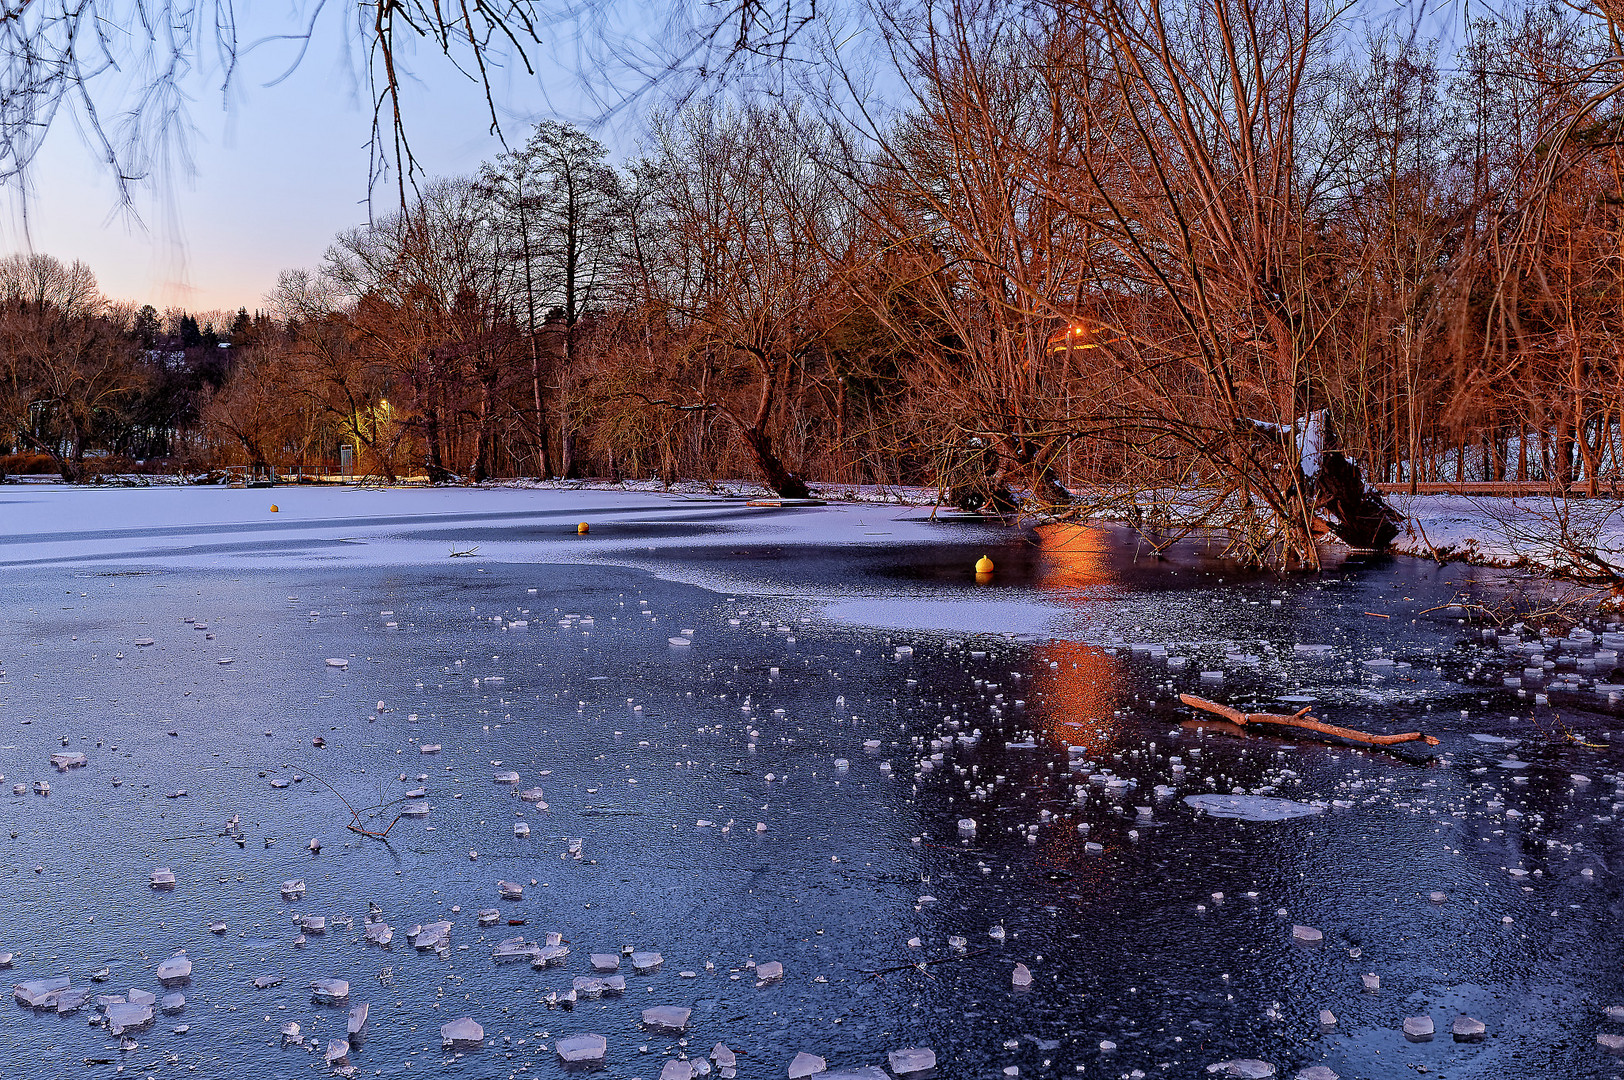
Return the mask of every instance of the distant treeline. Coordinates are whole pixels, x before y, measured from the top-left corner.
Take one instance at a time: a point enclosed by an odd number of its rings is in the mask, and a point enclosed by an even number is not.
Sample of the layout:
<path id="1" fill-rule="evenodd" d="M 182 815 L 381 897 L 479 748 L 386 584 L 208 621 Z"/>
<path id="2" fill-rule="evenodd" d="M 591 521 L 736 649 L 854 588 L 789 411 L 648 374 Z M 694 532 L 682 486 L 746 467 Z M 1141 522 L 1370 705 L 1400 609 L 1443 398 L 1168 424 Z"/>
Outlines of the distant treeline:
<path id="1" fill-rule="evenodd" d="M 757 477 L 787 495 L 814 481 L 939 485 L 966 505 L 1062 507 L 1133 490 L 1204 489 L 1252 547 L 1312 558 L 1315 491 L 1302 446 L 1311 427 L 1380 479 L 1601 479 L 1623 461 L 1619 343 L 1624 340 L 1624 114 L 1609 9 L 1537 2 L 1472 19 L 1444 62 L 1437 44 L 1371 28 L 1389 8 L 1280 0 L 968 2 L 872 7 L 861 70 L 846 65 L 851 50 L 802 39 L 804 79 L 775 94 L 694 100 L 652 119 L 646 152 L 619 165 L 583 131 L 550 121 L 473 176 L 421 184 L 398 212 L 336 238 L 320 266 L 284 273 L 262 316 L 211 327 L 226 349 L 139 329 L 137 315 L 71 289 L 32 291 L 39 259 L 6 263 L 0 349 L 6 439 L 78 476 L 87 450 L 204 464 L 335 465 L 347 445 L 361 473 L 444 482 L 502 476 Z M 881 109 L 863 88 L 872 77 L 910 96 Z"/>

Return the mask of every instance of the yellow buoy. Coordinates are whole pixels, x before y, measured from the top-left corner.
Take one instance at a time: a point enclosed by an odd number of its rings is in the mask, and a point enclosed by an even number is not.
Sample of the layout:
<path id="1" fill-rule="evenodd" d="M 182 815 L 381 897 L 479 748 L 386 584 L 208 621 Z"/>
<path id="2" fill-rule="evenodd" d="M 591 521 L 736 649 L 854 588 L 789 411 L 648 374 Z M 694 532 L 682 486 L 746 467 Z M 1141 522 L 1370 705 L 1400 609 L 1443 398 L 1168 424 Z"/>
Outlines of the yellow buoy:
<path id="1" fill-rule="evenodd" d="M 279 507 L 275 504 L 271 504 L 270 509 L 271 512 L 279 512 Z"/>
<path id="2" fill-rule="evenodd" d="M 578 526 L 578 535 L 585 535 L 589 533 L 589 524 L 585 522 L 581 522 Z"/>
<path id="3" fill-rule="evenodd" d="M 994 569 L 994 563 L 988 556 L 982 556 L 975 564 L 975 573 L 979 576 L 992 574 Z"/>

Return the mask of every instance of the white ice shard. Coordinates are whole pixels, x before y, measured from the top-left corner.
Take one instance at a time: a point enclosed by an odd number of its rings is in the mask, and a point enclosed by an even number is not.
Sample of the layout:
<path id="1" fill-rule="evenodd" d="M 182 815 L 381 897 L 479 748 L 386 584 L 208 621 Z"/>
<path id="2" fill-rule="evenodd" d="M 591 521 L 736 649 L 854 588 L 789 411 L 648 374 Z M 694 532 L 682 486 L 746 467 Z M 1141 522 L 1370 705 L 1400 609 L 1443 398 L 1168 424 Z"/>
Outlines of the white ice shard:
<path id="1" fill-rule="evenodd" d="M 606 953 L 593 953 L 588 956 L 590 964 L 595 971 L 609 973 L 619 971 L 620 961 L 620 954 Z"/>
<path id="2" fill-rule="evenodd" d="M 647 974 L 658 969 L 663 962 L 663 956 L 659 952 L 647 951 L 634 951 L 630 957 L 633 968 L 638 974 Z"/>
<path id="3" fill-rule="evenodd" d="M 150 877 L 150 886 L 155 889 L 173 889 L 176 884 L 176 878 L 172 871 L 167 868 L 162 868 L 151 872 Z"/>
<path id="4" fill-rule="evenodd" d="M 518 797 L 523 801 L 531 803 L 542 803 L 544 799 L 543 789 L 540 787 L 533 787 L 518 792 Z"/>
<path id="5" fill-rule="evenodd" d="M 899 1077 L 903 1077 L 932 1070 L 936 1067 L 937 1061 L 934 1050 L 929 1048 L 911 1047 L 889 1052 L 889 1063 L 892 1071 Z"/>
<path id="6" fill-rule="evenodd" d="M 87 763 L 87 758 L 85 754 L 78 752 L 64 752 L 50 755 L 50 763 L 60 772 L 65 772 L 71 768 L 84 767 Z"/>
<path id="7" fill-rule="evenodd" d="M 669 1059 L 664 1064 L 657 1080 L 694 1080 L 695 1074 L 694 1065 L 692 1061 L 684 1059 Z"/>
<path id="8" fill-rule="evenodd" d="M 499 879 L 497 883 L 497 888 L 503 899 L 513 901 L 522 900 L 524 885 Z"/>
<path id="9" fill-rule="evenodd" d="M 310 985 L 313 997 L 318 1001 L 331 1003 L 347 999 L 350 987 L 348 981 L 337 978 L 330 977 L 313 980 Z"/>
<path id="10" fill-rule="evenodd" d="M 503 771 L 495 774 L 492 781 L 499 784 L 516 784 L 520 782 L 521 777 L 517 772 L 511 771 Z"/>
<path id="11" fill-rule="evenodd" d="M 674 1006 L 656 1006 L 642 1010 L 641 1018 L 644 1025 L 655 1030 L 680 1034 L 685 1030 L 691 1013 L 691 1009 Z"/>
<path id="12" fill-rule="evenodd" d="M 1241 1078 L 1241 1080 L 1265 1080 L 1276 1075 L 1276 1069 L 1272 1064 L 1256 1059 L 1236 1059 L 1207 1065 L 1207 1073 L 1223 1077 Z"/>
<path id="13" fill-rule="evenodd" d="M 1435 1025 L 1431 1016 L 1422 1015 L 1406 1018 L 1401 1028 L 1408 1039 L 1419 1041 L 1431 1040 L 1435 1032 Z"/>
<path id="14" fill-rule="evenodd" d="M 339 669 L 344 669 L 348 667 L 349 661 L 344 658 L 327 658 L 325 662 L 326 666 Z"/>
<path id="15" fill-rule="evenodd" d="M 190 977 L 193 969 L 193 962 L 183 954 L 177 954 L 159 964 L 157 968 L 157 978 L 163 983 L 167 984 L 184 980 Z"/>
<path id="16" fill-rule="evenodd" d="M 150 992 L 137 988 L 132 988 L 127 992 L 126 999 L 130 1004 L 147 1005 L 155 1005 L 158 997 Z"/>
<path id="17" fill-rule="evenodd" d="M 350 1051 L 350 1043 L 346 1040 L 329 1040 L 324 1055 L 325 1063 L 330 1066 L 347 1058 Z"/>
<path id="18" fill-rule="evenodd" d="M 827 1064 L 824 1058 L 804 1052 L 798 1052 L 788 1067 L 787 1074 L 790 1080 L 797 1080 L 823 1072 L 827 1069 Z"/>
<path id="19" fill-rule="evenodd" d="M 1451 1030 L 1453 1038 L 1459 1041 L 1469 1041 L 1482 1038 L 1486 1033 L 1486 1026 L 1482 1021 L 1466 1015 L 1460 1015 L 1453 1021 Z"/>
<path id="20" fill-rule="evenodd" d="M 387 923 L 375 922 L 366 926 L 365 935 L 366 940 L 373 944 L 386 947 L 391 944 L 393 936 L 393 929 Z"/>
<path id="21" fill-rule="evenodd" d="M 1014 969 L 1012 979 L 1013 986 L 1017 988 L 1029 987 L 1032 982 L 1032 975 L 1028 967 L 1023 963 L 1017 963 Z"/>
<path id="22" fill-rule="evenodd" d="M 185 1005 L 185 996 L 177 991 L 164 995 L 160 1002 L 161 1011 L 166 1014 L 173 1014 L 182 1011 Z"/>
<path id="23" fill-rule="evenodd" d="M 14 997 L 17 1002 L 26 1006 L 38 1008 L 53 1006 L 57 995 L 71 986 L 71 979 L 67 975 L 43 979 L 31 980 L 14 985 Z"/>
<path id="24" fill-rule="evenodd" d="M 539 956 L 541 947 L 533 942 L 528 942 L 522 936 L 501 941 L 494 950 L 493 958 L 497 964 L 522 960 L 533 962 Z"/>
<path id="25" fill-rule="evenodd" d="M 349 1036 L 353 1037 L 361 1033 L 367 1022 L 370 1006 L 366 1003 L 358 1003 L 350 1009 L 347 1025 L 347 1032 Z"/>
<path id="26" fill-rule="evenodd" d="M 301 918 L 299 922 L 301 929 L 307 933 L 318 934 L 324 934 L 326 927 L 326 917 L 307 915 Z"/>
<path id="27" fill-rule="evenodd" d="M 281 893 L 284 899 L 292 900 L 302 897 L 306 890 L 305 882 L 301 879 L 285 880 L 281 887 Z"/>
<path id="28" fill-rule="evenodd" d="M 527 838 L 531 831 L 529 825 L 523 821 L 515 822 L 513 829 L 514 835 L 518 838 Z"/>
<path id="29" fill-rule="evenodd" d="M 436 949 L 449 944 L 449 936 L 451 928 L 451 923 L 447 921 L 438 921 L 421 927 L 416 934 L 409 934 L 415 947 L 420 950 Z"/>
<path id="30" fill-rule="evenodd" d="M 1294 925 L 1292 929 L 1293 940 L 1302 944 L 1320 944 L 1323 940 L 1323 933 L 1318 929 L 1301 925 Z"/>
<path id="31" fill-rule="evenodd" d="M 1287 799 L 1248 795 L 1201 794 L 1188 796 L 1183 800 L 1186 804 L 1215 818 L 1228 818 L 1257 822 L 1276 821 L 1319 814 L 1324 808 Z"/>
<path id="32" fill-rule="evenodd" d="M 782 963 L 775 961 L 771 961 L 757 966 L 756 973 L 758 980 L 765 982 L 783 978 L 784 970 Z"/>
<path id="33" fill-rule="evenodd" d="M 130 1030 L 137 1030 L 151 1023 L 154 1018 L 152 1006 L 129 1003 L 109 1004 L 105 1010 L 110 1034 L 118 1035 Z"/>
<path id="34" fill-rule="evenodd" d="M 452 1048 L 461 1047 L 471 1048 L 482 1046 L 484 1039 L 484 1031 L 481 1025 L 470 1018 L 465 1017 L 453 1020 L 441 1026 L 440 1031 L 443 1046 Z"/>
<path id="35" fill-rule="evenodd" d="M 572 1065 L 583 1065 L 603 1063 L 607 1052 L 607 1042 L 604 1036 L 597 1034 L 585 1033 L 558 1039 L 555 1043 L 555 1051 L 562 1062 Z"/>

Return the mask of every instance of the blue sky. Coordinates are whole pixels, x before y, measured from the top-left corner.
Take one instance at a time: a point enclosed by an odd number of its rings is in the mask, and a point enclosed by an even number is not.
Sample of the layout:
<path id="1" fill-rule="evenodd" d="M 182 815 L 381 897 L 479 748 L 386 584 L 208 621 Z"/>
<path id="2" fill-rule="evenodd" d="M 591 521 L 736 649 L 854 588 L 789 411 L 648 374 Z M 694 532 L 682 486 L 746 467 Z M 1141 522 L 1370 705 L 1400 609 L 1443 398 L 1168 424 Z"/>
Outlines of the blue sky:
<path id="1" fill-rule="evenodd" d="M 288 79 L 266 86 L 286 69 L 292 48 L 282 46 L 252 51 L 242 64 L 229 107 L 221 99 L 219 73 L 199 72 L 189 80 L 192 166 L 173 167 L 140 190 L 134 215 L 122 210 L 106 167 L 88 150 L 76 127 L 61 113 L 32 169 L 25 224 L 15 191 L 3 194 L 10 212 L 0 216 L 0 252 L 31 247 L 66 260 L 81 259 L 94 269 L 104 292 L 115 298 L 200 310 L 246 306 L 252 311 L 283 268 L 315 265 L 336 232 L 367 221 L 369 104 L 351 58 L 344 53 L 344 28 L 330 25 Z M 436 55 L 421 55 L 415 64 L 422 81 L 409 90 L 409 126 L 420 165 L 430 176 L 468 174 L 503 148 L 491 133 L 481 90 Z M 509 141 L 522 142 L 531 121 L 553 116 L 576 122 L 605 141 L 618 157 L 636 146 L 640 109 L 627 110 L 606 125 L 592 126 L 602 108 L 588 100 L 572 70 L 538 56 L 550 69 L 541 79 L 499 74 L 499 100 Z M 374 205 L 385 212 L 393 206 L 393 181 L 379 186 Z"/>

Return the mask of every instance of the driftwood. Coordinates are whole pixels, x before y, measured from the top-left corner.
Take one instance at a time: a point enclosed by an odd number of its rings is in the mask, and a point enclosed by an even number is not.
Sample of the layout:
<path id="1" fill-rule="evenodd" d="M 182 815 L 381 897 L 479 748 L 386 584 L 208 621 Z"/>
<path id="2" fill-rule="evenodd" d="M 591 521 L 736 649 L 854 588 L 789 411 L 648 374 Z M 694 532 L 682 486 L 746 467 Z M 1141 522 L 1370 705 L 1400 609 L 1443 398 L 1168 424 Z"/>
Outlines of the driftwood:
<path id="1" fill-rule="evenodd" d="M 1420 740 L 1430 746 L 1439 745 L 1439 739 L 1419 732 L 1412 732 L 1390 735 L 1374 735 L 1353 729 L 1325 723 L 1309 715 L 1309 706 L 1291 715 L 1260 713 L 1247 714 L 1236 709 L 1189 694 L 1180 694 L 1180 701 L 1194 708 L 1213 713 L 1239 726 L 1257 723 L 1293 727 L 1369 745 L 1386 746 Z"/>

